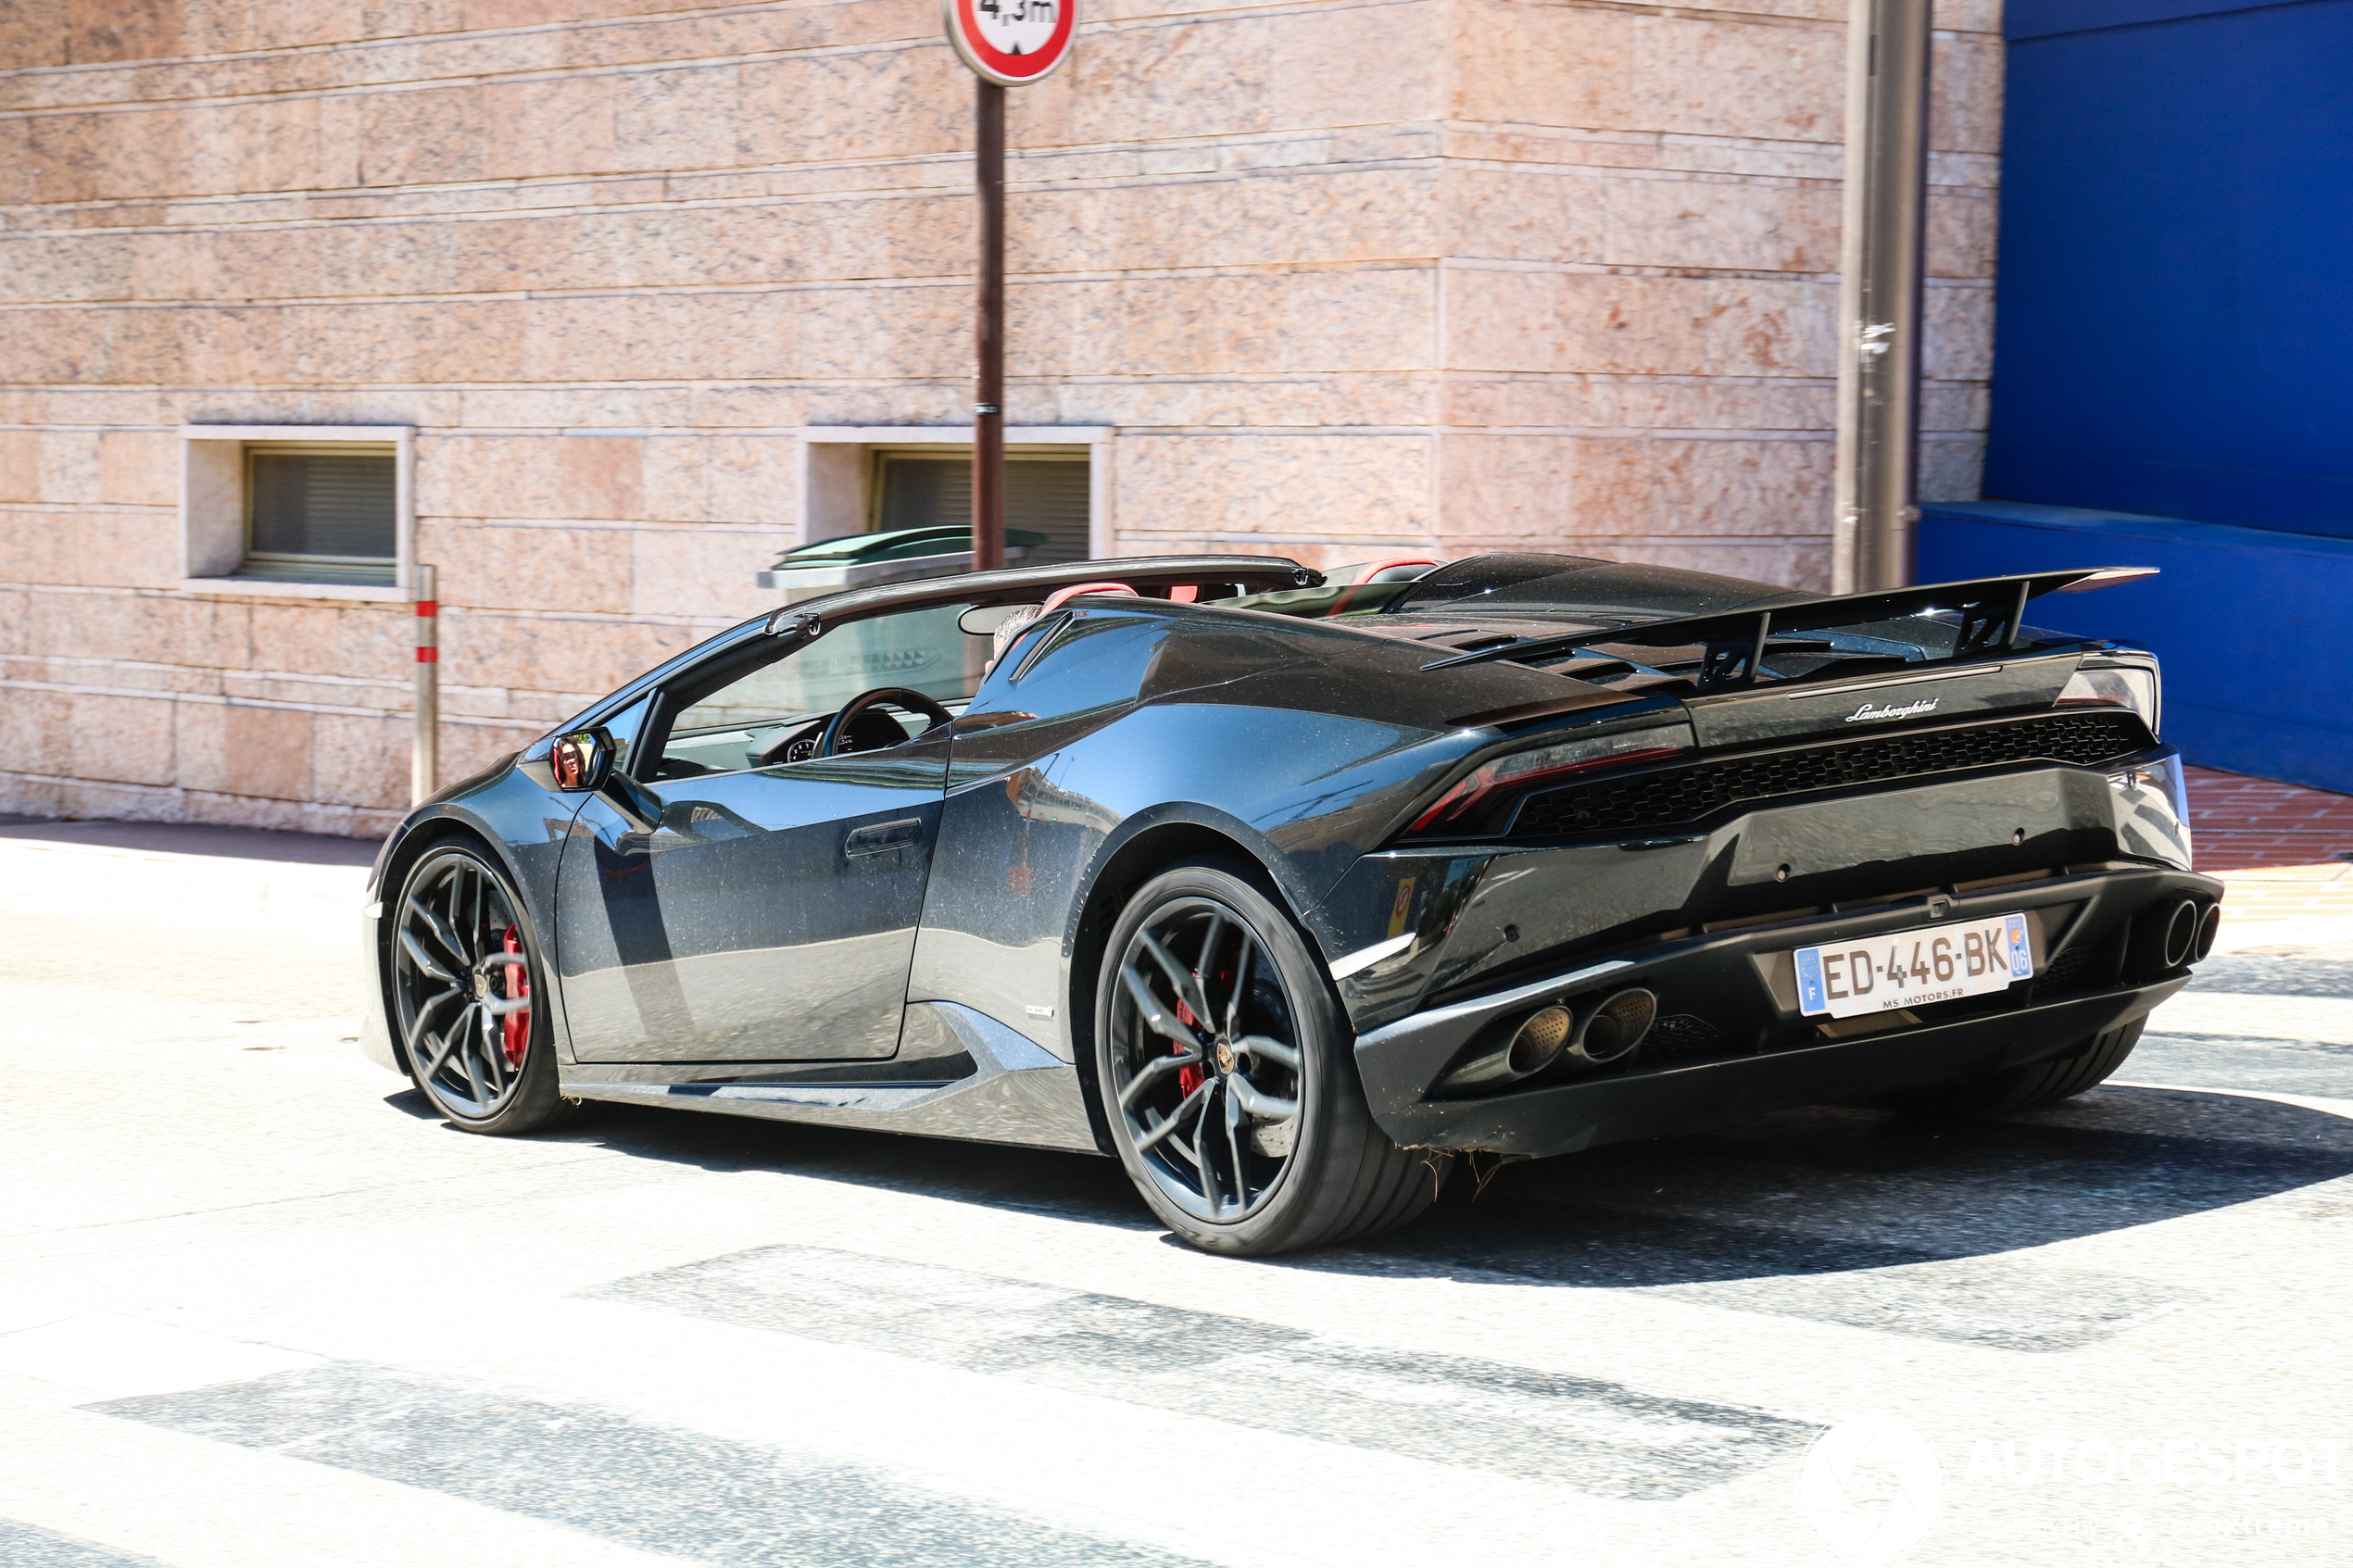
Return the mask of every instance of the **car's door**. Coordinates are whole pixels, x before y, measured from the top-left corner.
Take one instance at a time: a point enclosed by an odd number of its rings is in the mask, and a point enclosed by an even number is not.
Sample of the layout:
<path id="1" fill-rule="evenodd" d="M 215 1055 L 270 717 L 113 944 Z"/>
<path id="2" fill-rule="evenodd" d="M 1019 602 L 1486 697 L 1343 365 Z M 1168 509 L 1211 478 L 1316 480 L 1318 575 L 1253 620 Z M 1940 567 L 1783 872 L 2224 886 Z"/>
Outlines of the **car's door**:
<path id="1" fill-rule="evenodd" d="M 912 738 L 938 715 L 877 705 L 857 724 L 851 749 L 825 758 L 806 755 L 823 721 L 862 693 L 882 685 L 912 690 L 953 712 L 971 696 L 990 644 L 957 630 L 958 605 L 849 622 L 780 658 L 766 648 L 728 649 L 658 691 L 626 766 L 584 807 L 560 868 L 557 955 L 576 1058 L 597 1063 L 886 1059 L 896 1051 L 909 965 L 937 828 L 948 758 L 947 734 Z"/>

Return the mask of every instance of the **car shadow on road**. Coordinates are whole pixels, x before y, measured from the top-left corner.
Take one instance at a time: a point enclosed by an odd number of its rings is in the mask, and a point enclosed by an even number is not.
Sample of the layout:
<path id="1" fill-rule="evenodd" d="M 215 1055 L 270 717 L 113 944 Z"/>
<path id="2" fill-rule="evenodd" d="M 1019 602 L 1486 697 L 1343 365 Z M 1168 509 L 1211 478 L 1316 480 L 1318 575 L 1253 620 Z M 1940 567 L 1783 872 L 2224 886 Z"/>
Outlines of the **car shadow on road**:
<path id="1" fill-rule="evenodd" d="M 2353 1195 L 2309 1191 L 2353 1173 L 2353 1120 L 2275 1101 L 2193 1091 L 2108 1086 L 2051 1110 L 1999 1121 L 1931 1125 L 1859 1108 L 1815 1107 L 1755 1117 L 1718 1129 L 1495 1168 L 1458 1164 L 1438 1205 L 1414 1225 L 1366 1241 L 1266 1261 L 1265 1266 L 1310 1272 L 1656 1294 L 1708 1305 L 2024 1350 L 2073 1348 L 2206 1298 L 2198 1283 L 2136 1267 L 2130 1274 L 2032 1254 L 2032 1249 L 2287 1196 L 2316 1215 L 2353 1210 Z M 718 1171 L 765 1170 L 1126 1229 L 1157 1229 L 1117 1163 L 1099 1157 L 636 1107 L 600 1106 L 547 1140 L 602 1147 L 632 1157 Z M 389 1101 L 421 1119 L 433 1115 L 413 1090 Z"/>
<path id="2" fill-rule="evenodd" d="M 652 1107 L 591 1102 L 576 1121 L 535 1136 L 535 1141 L 604 1148 L 627 1156 L 716 1172 L 767 1171 L 1134 1229 L 1157 1228 L 1117 1162 L 1099 1156 Z M 386 1097 L 385 1103 L 417 1119 L 450 1126 L 414 1087 Z"/>
<path id="3" fill-rule="evenodd" d="M 1713 1132 L 1661 1138 L 1493 1170 L 1484 1187 L 1457 1178 L 1430 1214 L 1407 1229 L 1361 1244 L 1277 1261 L 1300 1270 L 1644 1292 L 1710 1305 L 2026 1350 L 2070 1349 L 2208 1298 L 2190 1259 L 2177 1270 L 2142 1251 L 2129 1274 L 2031 1250 L 2284 1197 L 2298 1216 L 2353 1210 L 2353 1196 L 2309 1190 L 2353 1173 L 2353 1120 L 2280 1102 L 2191 1091 L 2110 1086 L 2053 1110 L 2001 1121 L 1931 1125 L 1870 1110 L 1822 1106 L 1756 1117 Z"/>

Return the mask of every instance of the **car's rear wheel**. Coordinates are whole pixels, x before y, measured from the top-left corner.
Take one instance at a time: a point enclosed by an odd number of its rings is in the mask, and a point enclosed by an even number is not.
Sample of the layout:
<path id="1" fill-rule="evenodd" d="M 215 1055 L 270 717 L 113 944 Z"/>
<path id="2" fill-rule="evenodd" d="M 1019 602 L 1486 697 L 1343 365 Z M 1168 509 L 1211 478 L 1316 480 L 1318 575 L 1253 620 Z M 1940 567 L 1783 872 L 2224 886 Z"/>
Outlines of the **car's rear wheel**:
<path id="1" fill-rule="evenodd" d="M 547 1010 L 534 1001 L 544 993 L 542 961 L 520 897 L 498 867 L 472 848 L 454 843 L 425 853 L 406 877 L 394 916 L 389 966 L 392 1012 L 404 1061 L 415 1084 L 452 1123 L 470 1131 L 508 1135 L 535 1131 L 561 1120 L 571 1109 L 559 1095 Z"/>
<path id="2" fill-rule="evenodd" d="M 2130 1055 L 2142 1035 L 2145 1021 L 2138 1020 L 2094 1036 L 2074 1052 L 2050 1060 L 2005 1070 L 1975 1080 L 1898 1092 L 1880 1098 L 1880 1105 L 1908 1115 L 1931 1119 L 1953 1119 L 2007 1114 L 2042 1108 L 2086 1092 L 2109 1077 Z"/>
<path id="3" fill-rule="evenodd" d="M 1237 1257 L 1268 1255 L 1365 1236 L 1408 1222 L 1429 1205 L 1447 1170 L 1448 1156 L 1398 1148 L 1373 1122 L 1355 1072 L 1350 1032 L 1323 966 L 1286 912 L 1243 867 L 1202 862 L 1167 870 L 1136 891 L 1111 933 L 1097 991 L 1095 1050 L 1106 1116 L 1120 1158 L 1157 1217 L 1190 1245 Z"/>

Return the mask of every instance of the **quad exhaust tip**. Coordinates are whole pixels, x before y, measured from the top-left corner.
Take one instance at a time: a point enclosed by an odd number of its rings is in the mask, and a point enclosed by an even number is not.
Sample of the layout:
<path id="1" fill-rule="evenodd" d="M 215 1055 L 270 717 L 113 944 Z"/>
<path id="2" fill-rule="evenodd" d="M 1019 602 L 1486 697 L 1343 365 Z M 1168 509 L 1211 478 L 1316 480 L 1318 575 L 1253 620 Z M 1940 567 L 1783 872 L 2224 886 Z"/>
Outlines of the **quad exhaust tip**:
<path id="1" fill-rule="evenodd" d="M 1515 1078 L 1530 1076 L 1552 1065 L 1560 1056 L 1575 1030 L 1575 1017 L 1568 1009 L 1555 1005 L 1534 1013 L 1514 1032 L 1506 1047 L 1506 1064 Z"/>
<path id="2" fill-rule="evenodd" d="M 1554 1004 L 1529 1015 L 1507 1035 L 1468 1057 L 1443 1077 L 1437 1087 L 1446 1093 L 1490 1091 L 1534 1077 L 1560 1065 L 1577 1073 L 1623 1060 L 1638 1048 L 1656 1017 L 1656 997 L 1649 990 L 1632 986 L 1611 995 L 1598 1003 Z"/>
<path id="3" fill-rule="evenodd" d="M 1615 993 L 1584 1018 L 1567 1054 L 1586 1066 L 1604 1065 L 1627 1057 L 1639 1047 L 1657 1016 L 1657 997 L 1648 989 L 1634 987 Z"/>
<path id="4" fill-rule="evenodd" d="M 2196 901 L 2184 897 L 2177 903 L 2168 917 L 2163 931 L 2160 953 L 2164 968 L 2168 970 L 2179 969 L 2190 962 L 2198 944 L 2202 923 Z"/>
<path id="5" fill-rule="evenodd" d="M 2208 907 L 2198 923 L 2192 957 L 2192 962 L 2202 962 L 2209 956 L 2218 937 L 2221 913 L 2220 900 Z"/>
<path id="6" fill-rule="evenodd" d="M 2148 983 L 2177 973 L 2208 957 L 2217 942 L 2221 920 L 2220 901 L 2193 896 L 2157 901 L 2134 917 L 2130 931 L 2124 975 L 2134 983 Z"/>

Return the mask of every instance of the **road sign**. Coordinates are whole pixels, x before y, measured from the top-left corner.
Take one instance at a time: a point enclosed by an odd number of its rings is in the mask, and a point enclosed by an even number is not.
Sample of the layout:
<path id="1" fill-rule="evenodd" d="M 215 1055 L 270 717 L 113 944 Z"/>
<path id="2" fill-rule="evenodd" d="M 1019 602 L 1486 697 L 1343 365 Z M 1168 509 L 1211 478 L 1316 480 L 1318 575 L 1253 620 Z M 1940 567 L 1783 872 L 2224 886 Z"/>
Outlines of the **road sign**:
<path id="1" fill-rule="evenodd" d="M 1040 80 L 1056 68 L 1068 54 L 1075 29 L 1077 0 L 942 0 L 949 37 L 964 62 L 984 80 L 1003 86 L 1024 85 Z"/>

